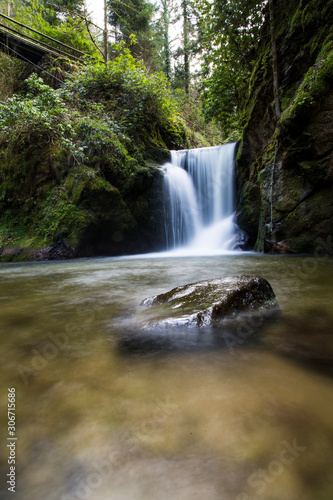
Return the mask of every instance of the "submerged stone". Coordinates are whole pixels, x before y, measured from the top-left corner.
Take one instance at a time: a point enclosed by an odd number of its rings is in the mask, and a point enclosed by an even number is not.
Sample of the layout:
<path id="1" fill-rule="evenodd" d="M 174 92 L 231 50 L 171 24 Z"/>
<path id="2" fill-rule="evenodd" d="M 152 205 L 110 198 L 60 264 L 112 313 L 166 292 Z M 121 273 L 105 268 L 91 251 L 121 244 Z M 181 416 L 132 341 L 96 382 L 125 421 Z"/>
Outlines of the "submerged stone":
<path id="1" fill-rule="evenodd" d="M 185 326 L 190 327 L 196 327 L 220 325 L 224 322 L 236 321 L 241 317 L 253 315 L 270 316 L 279 310 L 279 306 L 271 286 L 265 279 L 255 276 L 235 276 L 198 282 L 177 287 L 168 292 L 147 298 L 140 304 L 146 306 L 146 310 L 140 312 L 139 316 L 144 328 L 169 327 Z"/>

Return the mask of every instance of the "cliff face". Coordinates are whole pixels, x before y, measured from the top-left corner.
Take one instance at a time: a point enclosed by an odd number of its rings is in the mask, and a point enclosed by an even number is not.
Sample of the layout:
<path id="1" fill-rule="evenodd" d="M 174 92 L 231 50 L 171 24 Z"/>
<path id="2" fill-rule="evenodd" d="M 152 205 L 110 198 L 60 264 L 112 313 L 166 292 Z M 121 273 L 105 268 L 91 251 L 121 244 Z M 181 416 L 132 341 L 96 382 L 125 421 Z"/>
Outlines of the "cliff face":
<path id="1" fill-rule="evenodd" d="M 125 182 L 120 176 L 110 181 L 97 175 L 93 168 L 82 165 L 76 166 L 55 183 L 48 159 L 42 159 L 35 167 L 33 180 L 26 177 L 22 171 L 5 184 L 5 200 L 0 200 L 0 206 L 2 210 L 1 229 L 5 236 L 0 245 L 0 262 L 34 260 L 65 259 L 75 257 L 84 257 L 143 253 L 154 250 L 160 250 L 164 239 L 160 222 L 163 210 L 162 197 L 163 174 L 157 163 L 148 160 L 145 165 L 135 165 Z"/>
<path id="2" fill-rule="evenodd" d="M 246 107 L 246 123 L 238 154 L 237 169 L 238 222 L 249 236 L 249 248 L 275 253 L 294 252 L 304 252 L 311 253 L 323 247 L 333 232 L 333 18 L 333 3 L 325 0 L 275 0 L 275 33 L 277 48 L 279 79 L 279 95 L 282 111 L 281 123 L 277 123 L 274 106 L 271 47 L 268 24 L 263 25 L 262 42 L 257 50 L 256 62 L 250 81 Z"/>

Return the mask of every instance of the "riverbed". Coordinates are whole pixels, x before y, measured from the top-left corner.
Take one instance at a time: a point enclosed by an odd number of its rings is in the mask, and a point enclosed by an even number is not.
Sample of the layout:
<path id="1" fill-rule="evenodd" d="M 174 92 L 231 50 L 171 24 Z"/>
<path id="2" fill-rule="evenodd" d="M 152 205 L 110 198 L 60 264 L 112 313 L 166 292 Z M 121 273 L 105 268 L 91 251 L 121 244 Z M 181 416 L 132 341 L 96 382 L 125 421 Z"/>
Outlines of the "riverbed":
<path id="1" fill-rule="evenodd" d="M 162 257 L 158 255 L 142 257 L 85 259 L 68 261 L 0 265 L 1 393 L 1 443 L 7 443 L 7 388 L 15 388 L 16 399 L 15 460 L 16 497 L 2 480 L 0 499 L 39 500 L 91 499 L 96 500 L 331 500 L 333 496 L 333 381 L 330 366 L 330 344 L 312 360 L 310 355 L 301 355 L 303 336 L 292 344 L 275 342 L 293 324 L 307 325 L 306 342 L 313 342 L 320 326 L 319 342 L 330 338 L 333 313 L 333 262 L 325 256 L 267 256 L 252 254 L 232 254 L 203 257 Z M 243 274 L 260 275 L 271 283 L 287 323 L 269 325 L 259 334 L 268 341 L 224 343 L 207 346 L 194 339 L 198 332 L 182 333 L 182 345 L 173 349 L 123 349 L 124 339 L 139 337 L 134 318 L 142 299 L 181 285 L 201 280 Z M 1 446 L 1 478 L 9 473 L 8 448 Z"/>

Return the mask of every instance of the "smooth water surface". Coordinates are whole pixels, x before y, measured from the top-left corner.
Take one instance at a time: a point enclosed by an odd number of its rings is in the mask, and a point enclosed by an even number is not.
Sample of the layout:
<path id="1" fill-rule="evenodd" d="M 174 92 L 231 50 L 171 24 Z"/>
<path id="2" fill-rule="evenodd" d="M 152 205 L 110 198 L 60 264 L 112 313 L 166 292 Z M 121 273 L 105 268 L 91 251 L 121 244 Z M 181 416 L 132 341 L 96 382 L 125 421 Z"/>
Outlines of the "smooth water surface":
<path id="1" fill-rule="evenodd" d="M 122 340 L 139 334 L 133 321 L 134 314 L 145 297 L 169 290 L 175 286 L 200 280 L 242 274 L 256 274 L 268 279 L 276 294 L 284 316 L 301 322 L 313 315 L 325 318 L 325 325 L 331 325 L 333 262 L 325 258 L 299 257 L 277 257 L 239 254 L 223 256 L 175 258 L 106 258 L 59 262 L 0 265 L 1 395 L 1 499 L 14 498 L 21 500 L 65 500 L 82 499 L 105 500 L 331 500 L 333 496 L 333 383 L 329 372 L 318 371 L 310 363 L 297 361 L 266 344 L 246 342 L 206 349 L 200 349 L 200 332 L 186 332 L 190 349 L 135 353 L 119 348 Z M 16 389 L 17 437 L 17 491 L 15 495 L 7 491 L 4 479 L 8 471 L 6 442 L 7 436 L 7 387 Z M 309 322 L 308 336 L 315 337 L 317 332 Z M 270 325 L 277 336 L 276 325 Z"/>

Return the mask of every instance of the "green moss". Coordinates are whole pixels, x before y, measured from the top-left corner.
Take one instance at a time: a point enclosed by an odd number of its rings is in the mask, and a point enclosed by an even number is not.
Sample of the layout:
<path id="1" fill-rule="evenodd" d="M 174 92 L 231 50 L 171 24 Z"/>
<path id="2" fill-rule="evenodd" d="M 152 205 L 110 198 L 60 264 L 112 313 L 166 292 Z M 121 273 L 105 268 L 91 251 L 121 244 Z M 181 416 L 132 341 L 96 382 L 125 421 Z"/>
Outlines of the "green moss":
<path id="1" fill-rule="evenodd" d="M 263 170 L 259 171 L 257 175 L 257 180 L 260 185 L 261 187 L 264 181 L 265 175 L 265 173 L 264 168 Z"/>
<path id="2" fill-rule="evenodd" d="M 312 41 L 310 49 L 310 53 L 312 54 L 316 54 L 322 50 L 322 47 L 326 47 L 328 44 L 332 42 L 333 36 L 333 27 L 330 27 L 328 31 L 326 26 L 318 30 L 318 31 Z"/>
<path id="3" fill-rule="evenodd" d="M 87 192 L 95 192 L 97 197 L 99 192 L 106 190 L 109 191 L 113 189 L 112 186 L 93 169 L 82 165 L 73 169 L 67 177 L 64 186 L 64 196 L 68 197 L 73 203 L 78 204 L 82 202 L 87 197 Z"/>
<path id="4" fill-rule="evenodd" d="M 240 194 L 240 200 L 239 204 L 242 211 L 245 218 L 249 218 L 254 212 L 254 209 L 252 201 L 250 199 L 250 193 L 249 193 L 251 186 L 250 182 L 246 182 Z"/>
<path id="5" fill-rule="evenodd" d="M 293 236 L 288 240 L 289 242 L 289 246 L 290 250 L 296 253 L 308 253 L 312 251 L 313 249 L 313 238 L 309 235 L 303 235 L 299 236 Z"/>
<path id="6" fill-rule="evenodd" d="M 282 113 L 281 122 L 282 126 L 288 130 L 295 127 L 294 133 L 298 131 L 299 127 L 304 127 L 307 122 L 307 120 L 317 107 L 323 98 L 325 98 L 330 88 L 333 78 L 333 51 L 331 45 L 323 48 L 314 66 L 309 69 L 297 91 L 292 104 Z"/>
<path id="7" fill-rule="evenodd" d="M 64 186 L 52 190 L 50 194 L 41 205 L 32 224 L 32 228 L 34 229 L 34 233 L 38 235 L 45 244 L 49 244 L 60 238 L 69 237 L 72 244 L 77 243 L 89 218 L 89 214 L 76 205 L 67 198 L 64 192 Z"/>
<path id="8" fill-rule="evenodd" d="M 10 255 L 0 255 L 0 262 L 6 263 L 11 262 L 12 262 L 14 257 Z"/>
<path id="9" fill-rule="evenodd" d="M 311 184 L 315 186 L 326 182 L 327 177 L 329 170 L 329 166 L 330 158 L 328 158 L 299 162 L 298 164 L 305 178 L 309 180 Z"/>
<path id="10" fill-rule="evenodd" d="M 294 97 L 295 90 L 294 88 L 290 88 L 284 93 L 280 101 L 281 109 L 282 113 L 285 109 L 289 108 L 288 107 L 291 103 Z"/>
<path id="11" fill-rule="evenodd" d="M 286 26 L 289 22 L 288 38 L 294 36 L 297 32 L 318 34 L 317 29 L 311 29 L 319 24 L 323 24 L 321 21 L 329 23 L 329 19 L 331 16 L 331 9 L 330 2 L 319 0 L 300 0 L 297 6 L 296 2 L 290 2 L 289 6 L 290 12 L 293 8 L 295 9 L 293 13 L 289 12 L 285 12 L 285 18 Z M 291 20 L 289 19 L 291 14 Z"/>
<path id="12" fill-rule="evenodd" d="M 27 262 L 31 260 L 31 254 L 27 252 L 28 253 L 22 252 L 24 253 L 18 254 L 13 256 L 12 261 L 13 262 Z"/>
<path id="13" fill-rule="evenodd" d="M 237 147 L 237 151 L 235 159 L 235 163 L 237 166 L 239 162 L 243 152 L 244 136 L 244 129 L 243 131 L 240 138 L 239 143 Z"/>
<path id="14" fill-rule="evenodd" d="M 264 251 L 265 228 L 263 211 L 261 211 L 259 221 L 258 228 L 257 239 L 254 246 L 254 251 L 261 253 L 265 252 Z"/>

